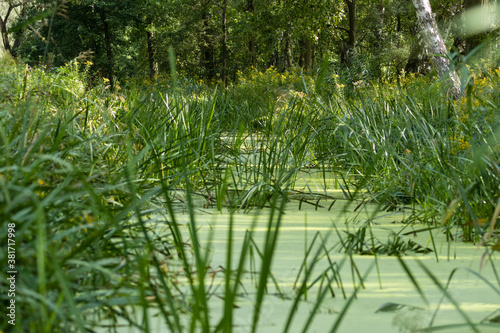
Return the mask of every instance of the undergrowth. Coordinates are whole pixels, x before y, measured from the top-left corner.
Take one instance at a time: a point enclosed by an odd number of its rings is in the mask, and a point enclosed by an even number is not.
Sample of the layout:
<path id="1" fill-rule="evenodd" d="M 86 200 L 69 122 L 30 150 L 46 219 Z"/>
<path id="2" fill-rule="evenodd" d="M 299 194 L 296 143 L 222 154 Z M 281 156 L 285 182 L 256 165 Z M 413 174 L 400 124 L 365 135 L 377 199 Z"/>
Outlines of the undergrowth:
<path id="1" fill-rule="evenodd" d="M 349 200 L 365 199 L 387 208 L 412 207 L 413 213 L 408 222 L 444 226 L 450 237 L 458 233 L 466 241 L 481 242 L 494 250 L 500 250 L 497 219 L 500 211 L 498 122 L 500 69 L 471 68 L 463 98 L 455 101 L 441 98 L 439 83 L 429 83 L 428 78 L 409 77 L 390 83 L 362 82 L 347 97 L 335 72 L 323 83 L 334 85 L 328 90 L 314 89 L 315 80 L 296 71 L 283 74 L 276 71 L 241 73 L 240 84 L 233 87 L 214 87 L 190 80 L 165 79 L 144 86 L 133 83 L 115 84 L 113 92 L 104 78 L 90 86 L 85 73 L 89 65 L 74 61 L 61 69 L 30 68 L 2 58 L 0 72 L 0 238 L 6 241 L 10 227 L 15 233 L 15 249 L 17 319 L 23 326 L 16 326 L 15 332 L 88 331 L 103 319 L 125 319 L 129 325 L 148 331 L 148 322 L 131 315 L 129 306 L 137 306 L 145 312 L 152 307 L 158 308 L 171 330 L 183 332 L 182 315 L 190 316 L 191 329 L 231 331 L 231 310 L 253 241 L 251 233 L 244 239 L 239 264 L 231 269 L 231 257 L 226 268 L 224 297 L 226 313 L 219 323 L 211 323 L 206 301 L 210 294 L 204 282 L 209 274 L 207 259 L 197 241 L 195 212 L 200 206 L 232 211 L 271 207 L 259 278 L 253 330 L 257 327 L 283 211 L 292 194 L 299 169 L 315 167 L 339 175 L 343 188 L 350 188 Z M 390 241 L 394 246 L 379 245 L 367 249 L 368 243 L 358 242 L 359 233 L 348 233 L 342 247 L 348 253 L 368 251 L 401 254 L 402 250 L 423 250 L 394 236 Z M 189 236 L 187 241 L 175 219 L 180 206 L 190 214 Z M 338 265 L 332 263 L 324 278 L 332 282 Z M 178 287 L 176 279 L 187 279 L 190 292 Z M 332 329 L 336 330 L 356 291 Z M 181 269 L 168 270 L 174 259 Z M 3 248 L 0 259 L 7 263 L 7 252 Z M 7 303 L 6 294 L 1 294 L 3 306 Z M 305 289 L 299 289 L 297 304 Z M 290 311 L 289 325 L 296 310 Z M 165 229 L 160 238 L 158 228 Z"/>

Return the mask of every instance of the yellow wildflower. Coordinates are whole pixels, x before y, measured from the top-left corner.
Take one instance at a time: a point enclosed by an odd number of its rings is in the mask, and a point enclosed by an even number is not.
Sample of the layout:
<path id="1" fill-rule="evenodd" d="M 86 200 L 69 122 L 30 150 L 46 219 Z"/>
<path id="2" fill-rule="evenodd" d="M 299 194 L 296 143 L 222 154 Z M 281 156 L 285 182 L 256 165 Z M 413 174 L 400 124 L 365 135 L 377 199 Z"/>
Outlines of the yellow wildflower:
<path id="1" fill-rule="evenodd" d="M 40 197 L 42 199 L 44 198 L 46 194 L 44 194 L 46 193 L 38 190 L 35 190 L 34 193 Z M 39 179 L 38 178 L 37 182 L 39 186 L 43 186 L 47 185 L 43 180 Z"/>
<path id="2" fill-rule="evenodd" d="M 92 224 L 94 221 L 94 217 L 90 214 L 86 214 L 85 213 L 84 218 L 87 223 L 88 224 Z M 88 231 L 86 226 L 84 229 L 85 233 L 86 232 Z"/>

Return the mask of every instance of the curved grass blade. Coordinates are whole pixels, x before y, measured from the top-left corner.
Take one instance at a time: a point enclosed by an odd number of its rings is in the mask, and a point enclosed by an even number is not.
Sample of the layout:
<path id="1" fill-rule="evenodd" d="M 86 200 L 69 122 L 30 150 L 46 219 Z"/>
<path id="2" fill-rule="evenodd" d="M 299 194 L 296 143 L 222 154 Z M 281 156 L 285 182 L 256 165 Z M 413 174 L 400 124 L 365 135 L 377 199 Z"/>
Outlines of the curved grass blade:
<path id="1" fill-rule="evenodd" d="M 465 320 L 472 331 L 476 333 L 480 333 L 480 332 L 470 318 L 460 307 L 457 301 L 447 292 L 448 283 L 446 287 L 443 287 L 435 275 L 421 262 L 417 260 L 418 265 L 420 266 L 431 279 L 434 283 L 443 293 L 443 297 L 446 297 L 455 307 L 460 314 Z M 435 315 L 430 322 L 430 326 L 432 325 Z"/>
<path id="2" fill-rule="evenodd" d="M 498 289 L 491 283 L 485 278 L 478 273 L 470 269 L 461 267 L 453 269 L 448 278 L 448 280 L 444 290 L 447 290 L 452 280 L 455 273 L 460 270 L 464 270 L 474 275 L 480 279 L 494 291 L 500 296 L 500 289 Z M 445 297 L 448 297 L 447 294 L 444 294 L 441 299 L 436 309 L 430 322 L 429 326 L 432 326 L 440 307 Z"/>
<path id="3" fill-rule="evenodd" d="M 330 330 L 331 333 L 337 332 L 340 326 L 342 321 L 347 313 L 348 310 L 354 300 L 357 296 L 358 291 L 359 291 L 362 286 L 362 284 L 361 284 L 356 287 L 351 296 L 346 303 L 339 314 L 334 324 Z M 362 281 L 366 280 L 368 276 L 374 265 L 374 263 L 371 263 L 362 278 Z"/>

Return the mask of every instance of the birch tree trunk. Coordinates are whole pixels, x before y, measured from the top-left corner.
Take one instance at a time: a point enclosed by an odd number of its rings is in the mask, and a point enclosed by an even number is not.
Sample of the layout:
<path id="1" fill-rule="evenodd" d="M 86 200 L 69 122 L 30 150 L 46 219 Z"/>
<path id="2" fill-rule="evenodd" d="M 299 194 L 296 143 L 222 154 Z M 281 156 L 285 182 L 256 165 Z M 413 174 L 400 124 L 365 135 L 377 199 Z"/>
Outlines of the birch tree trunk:
<path id="1" fill-rule="evenodd" d="M 446 57 L 447 51 L 446 47 L 439 31 L 430 5 L 429 0 L 412 0 L 416 11 L 419 26 L 421 31 L 424 36 L 424 40 L 429 51 L 432 56 L 433 65 L 439 76 L 448 75 L 450 85 L 449 92 L 456 98 L 458 98 L 461 92 L 460 80 L 457 74 L 454 70 L 450 70 L 450 60 Z"/>

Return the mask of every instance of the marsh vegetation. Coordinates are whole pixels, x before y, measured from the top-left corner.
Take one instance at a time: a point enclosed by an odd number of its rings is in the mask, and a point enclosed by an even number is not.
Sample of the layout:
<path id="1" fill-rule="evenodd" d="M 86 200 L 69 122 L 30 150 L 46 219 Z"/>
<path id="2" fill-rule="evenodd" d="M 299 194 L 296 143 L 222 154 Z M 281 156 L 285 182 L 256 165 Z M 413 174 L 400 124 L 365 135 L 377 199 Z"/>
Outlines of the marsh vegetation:
<path id="1" fill-rule="evenodd" d="M 477 66 L 463 72 L 468 79 L 464 96 L 457 100 L 442 98 L 439 81 L 426 77 L 407 77 L 346 92 L 333 73 L 329 81 L 307 76 L 299 71 L 280 73 L 273 69 L 241 76 L 241 84 L 225 88 L 207 85 L 184 78 L 165 78 L 145 85 L 130 81 L 110 92 L 105 80 L 92 87 L 86 86 L 86 65 L 76 61 L 57 69 L 32 68 L 4 58 L 1 69 L 0 168 L 2 224 L 15 223 L 18 278 L 16 294 L 18 324 L 13 331 L 115 331 L 124 325 L 148 332 L 158 320 L 172 331 L 221 331 L 265 329 L 267 306 L 282 300 L 288 309 L 278 322 L 286 332 L 297 321 L 307 329 L 314 326 L 314 318 L 329 313 L 331 331 L 335 331 L 365 290 L 383 290 L 386 261 L 391 260 L 422 301 L 409 305 L 440 310 L 429 299 L 427 283 L 432 280 L 445 302 L 451 303 L 459 317 L 456 323 L 477 331 L 496 323 L 471 319 L 447 287 L 456 280 L 455 270 L 467 270 L 477 278 L 485 295 L 500 297 L 500 283 L 497 270 L 499 195 L 498 120 L 500 69 Z M 457 244 L 479 251 L 473 262 L 457 262 Z M 445 265 L 448 273 L 437 277 L 429 267 Z M 253 314 L 244 325 L 240 319 L 240 306 Z M 294 269 L 284 271 L 281 260 Z M 329 97 L 320 91 L 331 86 Z"/>
<path id="2" fill-rule="evenodd" d="M 435 1 L 446 42 L 456 48 L 442 60 L 446 68 L 434 71 L 429 67 L 440 55 L 426 52 L 410 3 L 359 1 L 348 0 L 317 1 L 316 6 L 304 6 L 308 2 L 201 1 L 22 1 L 3 2 L 0 26 L 7 55 L 0 58 L 0 230 L 2 266 L 0 301 L 4 309 L 15 302 L 14 319 L 0 322 L 0 332 L 361 332 L 369 324 L 372 332 L 493 332 L 499 329 L 500 277 L 498 270 L 500 195 L 500 71 L 498 53 L 498 6 L 471 7 L 479 1 Z M 422 8 L 430 9 L 429 1 L 413 1 Z M 477 10 L 486 15 L 474 25 Z M 356 35 L 357 24 L 364 27 L 364 33 Z"/>

